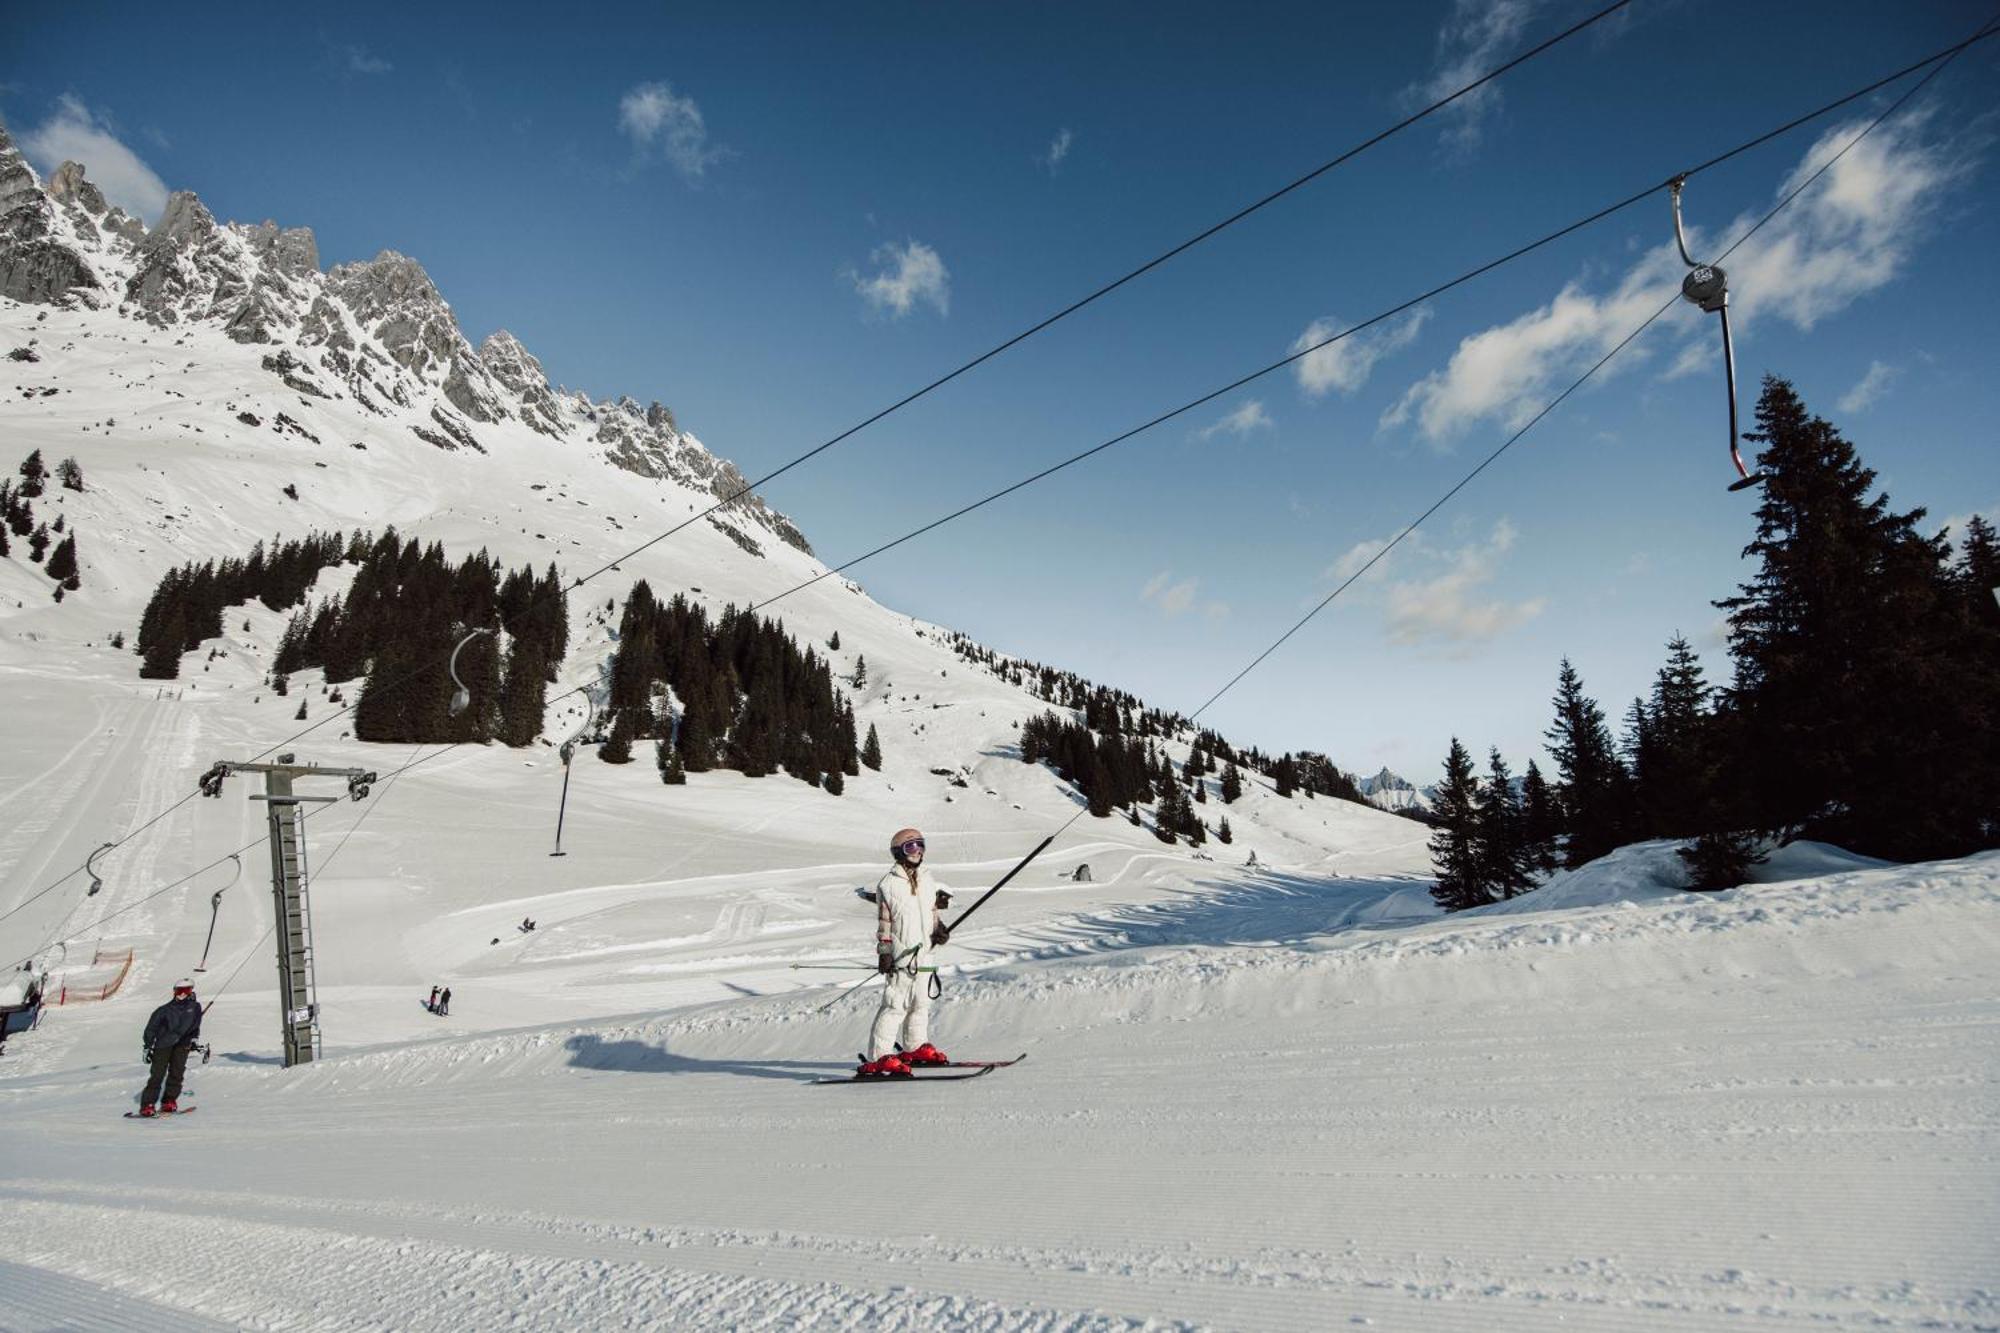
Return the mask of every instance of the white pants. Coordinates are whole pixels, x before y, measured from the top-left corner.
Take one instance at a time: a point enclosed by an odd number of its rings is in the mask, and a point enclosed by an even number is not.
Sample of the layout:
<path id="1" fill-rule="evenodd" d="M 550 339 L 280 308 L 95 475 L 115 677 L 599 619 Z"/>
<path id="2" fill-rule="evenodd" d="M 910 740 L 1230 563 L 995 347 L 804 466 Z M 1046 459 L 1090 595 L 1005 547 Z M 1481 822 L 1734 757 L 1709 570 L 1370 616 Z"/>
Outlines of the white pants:
<path id="1" fill-rule="evenodd" d="M 904 1050 L 912 1050 L 928 1041 L 930 1007 L 929 984 L 933 973 L 912 974 L 900 969 L 887 977 L 881 1005 L 873 1021 L 868 1046 L 868 1057 L 872 1060 L 890 1052 L 898 1039 Z"/>

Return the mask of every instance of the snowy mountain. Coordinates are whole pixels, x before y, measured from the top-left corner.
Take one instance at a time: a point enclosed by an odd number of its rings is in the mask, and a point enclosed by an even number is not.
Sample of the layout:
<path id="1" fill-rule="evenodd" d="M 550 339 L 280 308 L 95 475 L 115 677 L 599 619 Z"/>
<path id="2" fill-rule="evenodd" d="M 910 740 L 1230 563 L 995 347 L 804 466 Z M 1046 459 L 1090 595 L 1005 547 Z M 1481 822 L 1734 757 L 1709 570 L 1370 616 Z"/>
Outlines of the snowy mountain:
<path id="1" fill-rule="evenodd" d="M 1385 767 L 1372 777 L 1354 777 L 1355 785 L 1368 800 L 1379 808 L 1396 813 L 1427 813 L 1432 809 L 1434 790 L 1428 787 L 1421 789 Z"/>
<path id="2" fill-rule="evenodd" d="M 0 829 L 0 910 L 178 795 L 217 757 L 246 757 L 334 711 L 318 671 L 295 673 L 285 698 L 268 688 L 272 660 L 290 612 L 246 604 L 167 687 L 139 679 L 131 642 L 140 610 L 165 568 L 247 555 L 257 542 L 314 531 L 397 530 L 458 557 L 483 549 L 504 566 L 605 572 L 569 601 L 572 636 L 551 695 L 600 682 L 616 645 L 617 605 L 638 578 L 664 597 L 681 592 L 710 614 L 783 595 L 826 572 L 793 522 L 750 496 L 629 561 L 623 554 L 742 486 L 742 476 L 654 404 L 598 400 L 551 385 L 532 354 L 505 332 L 473 345 L 417 262 L 393 253 L 323 271 L 309 230 L 217 223 L 193 195 L 176 194 L 150 231 L 107 205 L 78 168 L 65 164 L 44 188 L 11 145 L 0 143 L 0 432 L 16 452 L 77 461 L 84 489 L 47 486 L 33 517 L 76 538 L 81 586 L 63 598 L 20 540 L 0 563 L 0 671 L 8 672 L 9 715 L 36 719 L 0 763 L 0 776 L 29 785 L 44 771 L 126 766 L 136 786 L 106 785 L 103 803 L 70 820 L 58 806 Z M 595 860 L 533 861 L 528 884 L 453 868 L 483 850 L 497 819 L 526 855 L 544 856 L 563 784 L 555 746 L 585 722 L 582 698 L 553 704 L 538 742 L 522 750 L 469 746 L 380 794 L 367 834 L 402 829 L 430 862 L 423 899 L 388 902 L 379 929 L 400 939 L 434 937 L 442 919 L 558 882 L 590 887 L 595 913 L 620 911 L 606 884 L 623 883 L 634 905 L 657 894 L 664 864 L 690 863 L 704 875 L 762 872 L 781 898 L 745 937 L 850 930 L 852 923 L 777 886 L 831 864 L 871 865 L 891 829 L 929 825 L 964 877 L 997 873 L 1075 811 L 1075 793 L 1047 768 L 1018 762 L 1018 727 L 1047 708 L 1037 673 L 879 605 L 848 579 L 824 579 L 771 609 L 845 679 L 860 731 L 879 731 L 885 764 L 850 781 L 843 796 L 718 770 L 665 789 L 644 745 L 635 764 L 612 768 L 586 750 L 574 777 L 565 838 L 603 840 Z M 1277 798 L 1268 779 L 1248 773 L 1244 798 L 1224 809 L 1210 777 L 1199 810 L 1212 830 L 1226 811 L 1234 842 L 1168 846 L 1122 817 L 1079 824 L 1050 854 L 1049 874 L 1089 861 L 1098 890 L 1152 892 L 1161 866 L 1233 864 L 1426 872 L 1427 852 L 1406 826 L 1345 801 Z M 130 866 L 212 860 L 216 839 L 198 814 L 172 820 L 99 864 L 129 866 L 100 901 L 53 893 L 0 927 L 0 945 L 21 949 L 142 896 Z M 298 744 L 314 760 L 392 771 L 409 753 L 357 743 L 344 717 Z M 176 936 L 143 907 L 116 922 L 140 952 L 139 976 L 178 964 Z M 636 1001 L 588 968 L 561 1003 L 598 1013 Z M 612 934 L 608 937 L 658 1000 L 654 962 L 675 952 Z M 351 565 L 322 573 L 313 598 L 343 591 Z M 553 919 L 532 952 L 546 960 L 569 927 Z M 685 999 L 729 994 L 712 975 L 681 989 Z M 486 964 L 452 946 L 434 955 L 457 970 Z M 371 1020 L 344 1024 L 335 1041 L 371 1039 Z M 1182 765 L 1192 731 L 1160 747 Z M 510 960 L 508 981 L 549 1002 Z"/>
<path id="3" fill-rule="evenodd" d="M 382 772 L 368 800 L 316 806 L 307 830 L 323 1059 L 280 1069 L 262 807 L 241 775 L 215 800 L 186 800 L 199 773 L 336 714 L 318 672 L 298 671 L 281 699 L 266 682 L 289 612 L 242 604 L 175 682 L 140 681 L 128 637 L 161 572 L 309 530 L 383 529 L 572 575 L 619 562 L 574 599 L 559 687 L 597 682 L 615 646 L 616 606 L 637 578 L 714 611 L 779 595 L 825 571 L 801 532 L 757 499 L 624 561 L 619 556 L 741 483 L 663 408 L 566 392 L 507 334 L 471 343 L 417 263 L 392 254 L 323 271 L 309 231 L 221 224 L 184 193 L 149 232 L 66 165 L 44 186 L 0 139 L 0 441 L 79 465 L 81 490 L 48 483 L 34 519 L 77 539 L 81 586 L 64 595 L 18 539 L 0 571 L 0 956 L 36 956 L 58 998 L 0 1054 L 0 1328 L 1314 1328 L 1651 1329 L 1994 1326 L 2000 1154 L 1990 1112 L 1999 1061 L 2000 854 L 1901 868 L 1798 844 L 1738 890 L 1691 896 L 1671 845 L 1627 847 L 1515 900 L 1438 919 L 1424 827 L 1345 800 L 1280 797 L 1260 774 L 1225 808 L 1211 777 L 1200 816 L 1228 815 L 1236 840 L 1189 849 L 1118 817 L 1080 820 L 941 949 L 935 1039 L 959 1056 L 1031 1058 L 952 1088 L 805 1086 L 851 1068 L 872 1008 L 874 908 L 855 894 L 883 874 L 887 833 L 914 823 L 961 908 L 1079 810 L 1066 783 L 1015 756 L 1040 675 L 826 578 L 773 609 L 836 670 L 885 757 L 835 795 L 790 779 L 707 771 L 669 788 L 649 763 L 560 762 L 555 746 L 585 720 L 577 700 L 551 706 L 535 745 L 368 746 L 343 717 L 295 742 L 299 759 Z M 195 977 L 213 1059 L 189 1067 L 190 1118 L 134 1122 L 140 1029 L 174 977 Z M 1372 800 L 1420 808 L 1426 794 L 1386 770 L 1360 784 Z M 912 1162 L 885 1161 L 884 1123 L 916 1126 Z M 441 982 L 456 992 L 445 1017 L 421 1002 Z M 317 598 L 354 577 L 346 565 L 320 574 Z"/>

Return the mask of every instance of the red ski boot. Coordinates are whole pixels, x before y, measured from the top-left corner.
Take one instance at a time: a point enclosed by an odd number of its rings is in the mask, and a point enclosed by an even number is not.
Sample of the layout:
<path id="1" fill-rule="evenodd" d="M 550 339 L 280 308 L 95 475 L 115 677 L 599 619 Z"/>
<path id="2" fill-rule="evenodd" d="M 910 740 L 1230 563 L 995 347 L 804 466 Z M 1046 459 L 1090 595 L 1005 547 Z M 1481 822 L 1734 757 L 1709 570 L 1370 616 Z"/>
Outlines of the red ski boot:
<path id="1" fill-rule="evenodd" d="M 929 1042 L 925 1042 L 914 1050 L 903 1053 L 901 1058 L 910 1067 L 950 1065 L 950 1061 L 946 1054 Z"/>
<path id="2" fill-rule="evenodd" d="M 155 1117 L 156 1113 L 155 1107 L 151 1104 L 142 1104 L 138 1113 L 141 1118 L 151 1118 Z"/>
<path id="3" fill-rule="evenodd" d="M 169 1099 L 161 1103 L 158 1111 L 162 1114 L 173 1114 L 177 1113 L 178 1109 L 176 1100 Z"/>
<path id="4" fill-rule="evenodd" d="M 911 1068 L 902 1056 L 891 1053 L 870 1061 L 864 1061 L 856 1071 L 856 1077 L 863 1078 L 913 1077 Z"/>

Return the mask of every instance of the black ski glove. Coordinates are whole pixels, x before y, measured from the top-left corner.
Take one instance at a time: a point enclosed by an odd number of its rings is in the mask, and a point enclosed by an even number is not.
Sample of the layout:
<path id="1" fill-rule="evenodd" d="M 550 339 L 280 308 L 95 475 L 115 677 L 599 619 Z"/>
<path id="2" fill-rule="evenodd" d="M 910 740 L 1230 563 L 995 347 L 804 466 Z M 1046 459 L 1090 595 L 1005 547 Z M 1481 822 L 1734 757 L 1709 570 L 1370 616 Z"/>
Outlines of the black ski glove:
<path id="1" fill-rule="evenodd" d="M 150 1065 L 154 1057 L 153 1047 L 146 1045 L 143 1049 L 142 1059 L 143 1063 Z"/>
<path id="2" fill-rule="evenodd" d="M 940 889 L 936 891 L 935 900 L 935 907 L 939 910 L 944 910 L 949 908 L 951 904 L 951 896 L 948 891 Z"/>
<path id="3" fill-rule="evenodd" d="M 893 974 L 896 970 L 896 960 L 893 954 L 881 952 L 878 956 L 878 971 L 885 975 Z"/>
<path id="4" fill-rule="evenodd" d="M 942 922 L 935 925 L 930 937 L 931 945 L 936 946 L 941 946 L 949 940 L 951 932 L 949 926 Z"/>

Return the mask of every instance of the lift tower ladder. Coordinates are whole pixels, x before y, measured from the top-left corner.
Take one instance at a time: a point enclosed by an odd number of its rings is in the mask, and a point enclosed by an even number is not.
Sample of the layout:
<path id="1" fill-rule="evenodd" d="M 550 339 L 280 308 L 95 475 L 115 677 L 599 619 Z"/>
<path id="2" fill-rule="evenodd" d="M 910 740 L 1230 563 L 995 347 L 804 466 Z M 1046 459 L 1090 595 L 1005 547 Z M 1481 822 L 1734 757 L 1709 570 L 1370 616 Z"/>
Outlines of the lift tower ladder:
<path id="1" fill-rule="evenodd" d="M 203 791 L 219 796 L 222 778 L 233 772 L 263 772 L 267 789 L 249 798 L 267 802 L 284 1066 L 310 1062 L 321 1054 L 315 982 L 304 805 L 334 802 L 338 797 L 295 794 L 292 784 L 299 777 L 333 777 L 347 780 L 350 795 L 357 800 L 365 796 L 376 774 L 360 769 L 295 764 L 287 753 L 276 763 L 238 763 L 218 760 L 203 781 Z"/>

